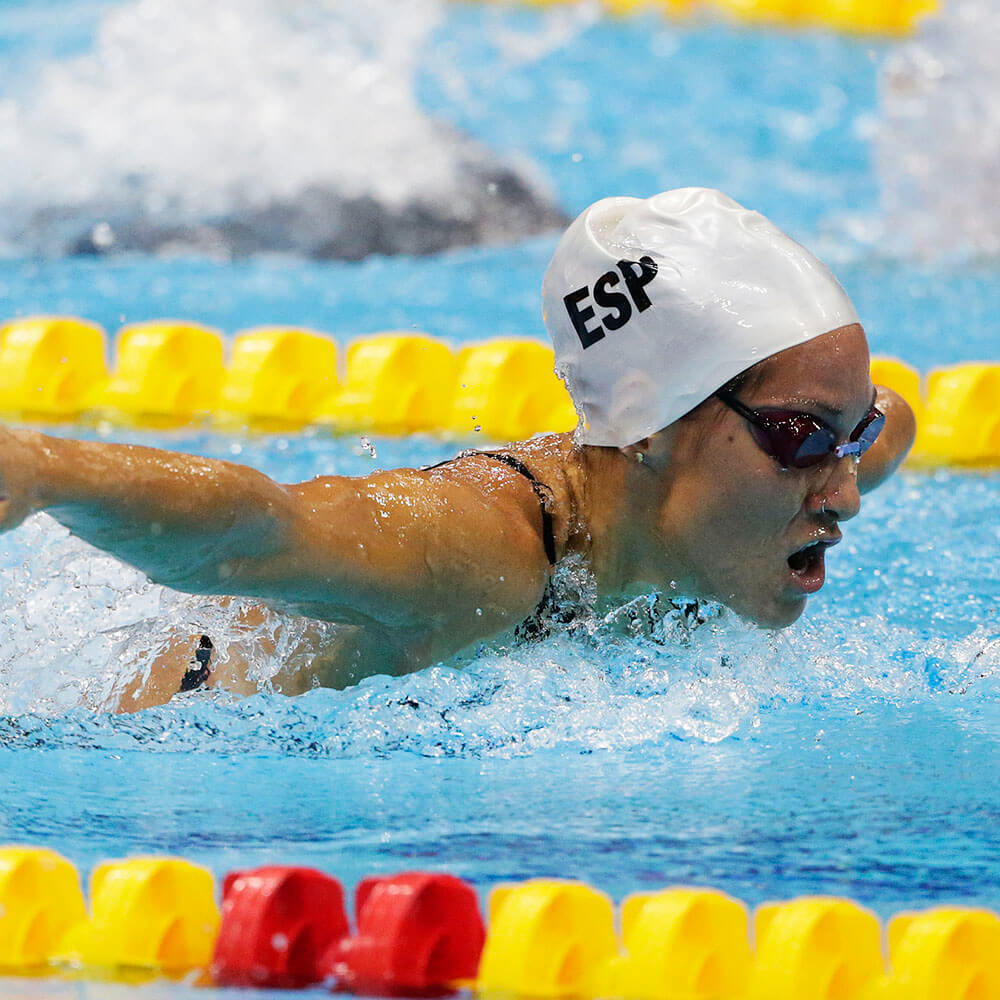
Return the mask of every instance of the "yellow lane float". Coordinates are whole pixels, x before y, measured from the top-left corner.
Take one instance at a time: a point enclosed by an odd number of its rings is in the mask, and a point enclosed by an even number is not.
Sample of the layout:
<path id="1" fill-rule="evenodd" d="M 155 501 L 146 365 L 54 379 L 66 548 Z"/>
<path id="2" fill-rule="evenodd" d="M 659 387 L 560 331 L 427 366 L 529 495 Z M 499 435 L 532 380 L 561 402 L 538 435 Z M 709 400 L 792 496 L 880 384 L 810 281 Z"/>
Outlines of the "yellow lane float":
<path id="1" fill-rule="evenodd" d="M 920 372 L 899 359 L 888 357 L 872 357 L 871 362 L 871 378 L 874 385 L 887 387 L 898 393 L 910 406 L 919 422 L 922 414 L 923 406 Z"/>
<path id="2" fill-rule="evenodd" d="M 88 393 L 107 378 L 104 331 L 96 325 L 72 317 L 36 316 L 8 322 L 0 327 L 0 413 L 17 413 L 29 419 L 42 421 L 73 419 L 81 413 Z"/>
<path id="3" fill-rule="evenodd" d="M 750 1000 L 860 1000 L 865 989 L 883 974 L 879 923 L 875 916 L 852 902 L 838 899 L 816 897 L 799 899 L 779 904 L 767 904 L 758 908 L 755 919 L 757 945 L 751 980 Z"/>
<path id="4" fill-rule="evenodd" d="M 68 930 L 86 920 L 86 911 L 78 873 L 70 862 L 55 852 L 48 849 L 12 846 L 0 848 L 0 970 L 28 969 L 47 964 Z"/>
<path id="5" fill-rule="evenodd" d="M 968 363 L 932 371 L 927 377 L 927 393 L 915 449 L 919 455 L 933 462 L 975 465 L 986 465 L 1000 463 L 1000 364 Z"/>
<path id="6" fill-rule="evenodd" d="M 990 911 L 953 907 L 943 907 L 916 914 L 900 914 L 890 922 L 888 930 L 891 973 L 877 995 L 884 1000 L 997 1000 L 1000 996 L 1000 917 Z"/>
<path id="7" fill-rule="evenodd" d="M 428 335 L 389 332 L 360 339 L 348 346 L 344 378 L 340 391 L 331 396 L 319 407 L 318 421 L 340 431 L 365 431 L 369 433 L 400 434 L 437 430 L 445 426 L 454 391 L 455 357 L 446 344 Z"/>
<path id="8" fill-rule="evenodd" d="M 243 425 L 259 430 L 286 429 L 311 423 L 318 414 L 321 402 L 337 389 L 337 344 L 328 337 L 310 330 L 270 326 L 254 328 L 237 334 L 233 342 L 230 362 L 226 369 L 221 389 L 216 423 Z"/>
<path id="9" fill-rule="evenodd" d="M 171 427 L 206 418 L 217 409 L 223 375 L 223 344 L 220 332 L 196 324 L 179 321 L 162 320 L 128 325 L 118 332 L 115 371 L 109 381 L 92 394 L 88 402 L 90 408 L 101 412 L 110 419 L 139 426 L 156 427 Z"/>
<path id="10" fill-rule="evenodd" d="M 573 429 L 577 423 L 577 417 L 568 393 L 553 371 L 554 358 L 552 349 L 539 341 L 516 338 L 500 338 L 464 347 L 459 351 L 455 395 L 448 427 L 463 436 L 480 432 L 490 439 L 517 439 L 529 437 L 541 429 L 560 432 Z"/>
<path id="11" fill-rule="evenodd" d="M 517 885 L 496 887 L 490 895 L 489 927 L 476 985 L 479 992 L 517 994 L 542 997 L 593 996 L 601 993 L 606 967 L 617 958 L 613 905 L 607 896 L 581 883 L 539 879 Z"/>
<path id="12" fill-rule="evenodd" d="M 613 994 L 645 1000 L 657 1000 L 675 994 L 691 1000 L 711 1000 L 715 998 L 741 996 L 745 990 L 749 975 L 751 956 L 748 938 L 748 916 L 744 904 L 718 891 L 678 887 L 651 894 L 637 894 L 626 899 L 622 905 L 622 934 L 625 953 L 618 965 L 616 980 L 610 984 Z"/>
<path id="13" fill-rule="evenodd" d="M 103 863 L 93 870 L 90 881 L 91 919 L 75 926 L 65 937 L 55 959 L 62 964 L 110 969 L 122 967 L 178 973 L 209 966 L 220 922 L 213 877 L 208 870 L 181 859 L 149 857 Z"/>

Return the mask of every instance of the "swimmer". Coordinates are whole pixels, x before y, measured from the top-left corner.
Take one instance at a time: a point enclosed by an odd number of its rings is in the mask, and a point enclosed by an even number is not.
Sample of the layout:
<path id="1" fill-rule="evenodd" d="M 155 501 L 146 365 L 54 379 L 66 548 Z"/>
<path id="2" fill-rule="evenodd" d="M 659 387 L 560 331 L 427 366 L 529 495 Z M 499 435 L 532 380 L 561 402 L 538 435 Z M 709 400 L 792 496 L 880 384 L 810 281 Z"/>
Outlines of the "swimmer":
<path id="1" fill-rule="evenodd" d="M 53 438 L 31 430 L 0 430 L 0 531 L 12 530 L 35 511 L 45 511 L 81 538 L 178 591 L 236 599 L 251 626 L 271 608 L 345 626 L 331 643 L 306 629 L 298 650 L 308 665 L 280 675 L 276 687 L 293 694 L 318 684 L 342 687 L 371 674 L 412 672 L 530 620 L 547 596 L 555 565 L 570 555 L 585 562 L 605 603 L 653 590 L 713 599 L 767 629 L 791 625 L 824 582 L 827 551 L 841 540 L 843 524 L 859 512 L 861 494 L 883 482 L 904 459 L 915 437 L 914 415 L 897 393 L 872 385 L 866 336 L 848 296 L 823 264 L 764 218 L 715 191 L 690 187 L 642 199 L 610 198 L 591 206 L 572 224 L 556 250 L 543 284 L 544 314 L 560 371 L 581 417 L 576 433 L 543 435 L 493 451 L 470 451 L 432 468 L 385 471 L 358 478 L 328 476 L 285 486 L 250 468 L 151 448 Z M 122 707 L 141 708 L 203 684 L 249 693 L 257 689 L 235 660 L 216 668 L 209 636 L 183 637 Z"/>

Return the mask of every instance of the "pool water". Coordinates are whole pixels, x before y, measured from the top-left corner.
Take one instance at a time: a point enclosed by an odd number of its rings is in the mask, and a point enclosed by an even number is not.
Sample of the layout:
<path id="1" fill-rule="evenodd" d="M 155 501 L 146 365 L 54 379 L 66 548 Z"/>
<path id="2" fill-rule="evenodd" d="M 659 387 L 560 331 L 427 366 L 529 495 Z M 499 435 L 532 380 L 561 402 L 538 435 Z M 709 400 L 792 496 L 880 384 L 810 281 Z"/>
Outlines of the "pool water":
<path id="1" fill-rule="evenodd" d="M 679 882 L 718 887 L 752 904 L 807 893 L 848 895 L 882 915 L 948 900 L 1000 909 L 1000 745 L 1000 475 L 996 471 L 906 470 L 867 499 L 828 563 L 828 583 L 797 624 L 779 634 L 753 629 L 723 611 L 687 634 L 669 617 L 642 630 L 596 615 L 533 646 L 487 644 L 467 662 L 290 699 L 266 692 L 242 701 L 198 692 L 132 717 L 94 711 L 159 634 L 218 614 L 206 602 L 166 591 L 74 539 L 43 515 L 0 540 L 0 841 L 54 847 L 87 871 L 97 860 L 145 852 L 180 854 L 216 872 L 265 863 L 311 864 L 338 875 L 349 889 L 365 874 L 415 868 L 455 872 L 485 893 L 499 881 L 546 875 L 585 879 L 615 897 Z M 415 3 L 417 59 L 402 70 L 386 51 L 375 53 L 412 97 L 414 113 L 449 121 L 530 170 L 570 215 L 597 197 L 690 184 L 717 185 L 825 254 L 856 301 L 876 354 L 895 354 L 919 368 L 1000 356 L 998 264 L 974 252 L 930 259 L 888 250 L 874 147 L 886 114 L 879 76 L 896 43 L 741 29 L 707 20 L 679 26 L 650 16 L 603 21 L 590 6 L 535 12 Z M 233 331 L 267 321 L 308 325 L 346 338 L 382 329 L 422 329 L 458 343 L 502 333 L 541 336 L 539 285 L 554 235 L 514 244 L 347 264 L 268 257 L 231 261 L 194 257 L 70 259 L 10 256 L 0 261 L 6 315 L 74 312 L 107 326 L 172 314 Z M 59 124 L 36 92 L 60 66 L 76 69 L 117 7 L 104 2 L 51 2 L 0 6 L 0 147 L 20 127 L 26 160 L 42 170 L 31 185 L 8 163 L 0 172 L 39 208 L 59 202 L 58 171 L 46 182 L 45 155 Z M 193 430 L 158 434 L 116 431 L 110 436 L 247 462 L 284 481 L 441 460 L 459 445 L 431 438 L 358 440 L 315 433 L 257 438 Z M 5 983 L 5 996 L 129 996 L 121 986 Z M 211 995 L 172 985 L 149 987 L 149 996 Z M 80 153 L 105 173 L 110 167 L 79 135 Z M 245 16 L 273 21 L 273 4 L 260 0 Z"/>

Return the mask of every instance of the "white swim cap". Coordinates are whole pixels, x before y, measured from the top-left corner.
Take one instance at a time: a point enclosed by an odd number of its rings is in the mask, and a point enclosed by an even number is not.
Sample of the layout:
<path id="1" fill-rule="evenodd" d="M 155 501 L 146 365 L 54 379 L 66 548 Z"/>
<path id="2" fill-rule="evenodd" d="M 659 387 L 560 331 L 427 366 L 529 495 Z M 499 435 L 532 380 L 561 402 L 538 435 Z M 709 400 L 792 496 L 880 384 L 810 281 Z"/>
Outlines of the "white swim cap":
<path id="1" fill-rule="evenodd" d="M 601 200 L 582 213 L 565 233 L 547 270 L 543 285 L 544 319 L 554 345 L 557 371 L 565 381 L 582 420 L 576 439 L 585 444 L 621 447 L 639 441 L 683 416 L 735 376 L 768 356 L 859 320 L 847 294 L 824 264 L 758 213 L 749 211 L 717 190 L 684 187 L 645 200 L 624 197 Z"/>

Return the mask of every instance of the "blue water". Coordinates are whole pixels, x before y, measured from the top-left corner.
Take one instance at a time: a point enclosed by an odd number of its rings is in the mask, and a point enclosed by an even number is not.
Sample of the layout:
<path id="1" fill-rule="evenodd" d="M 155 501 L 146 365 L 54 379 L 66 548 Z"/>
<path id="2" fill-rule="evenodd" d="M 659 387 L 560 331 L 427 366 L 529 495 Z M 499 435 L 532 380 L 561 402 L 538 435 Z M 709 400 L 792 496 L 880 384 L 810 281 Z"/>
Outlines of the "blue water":
<path id="1" fill-rule="evenodd" d="M 141 852 L 179 853 L 217 872 L 268 862 L 314 864 L 339 875 L 349 888 L 364 874 L 410 868 L 448 870 L 471 880 L 484 896 L 497 881 L 551 875 L 584 878 L 614 896 L 680 882 L 717 886 L 750 903 L 814 892 L 852 896 L 882 915 L 946 900 L 1000 908 L 1000 860 L 994 836 L 1000 812 L 1000 523 L 1000 474 L 907 471 L 869 498 L 829 561 L 829 582 L 796 626 L 772 636 L 722 614 L 682 640 L 668 630 L 636 637 L 605 621 L 527 648 L 487 646 L 467 663 L 290 699 L 265 693 L 243 701 L 196 695 L 136 716 L 114 717 L 92 709 L 143 636 L 210 614 L 202 604 L 158 589 L 40 517 L 0 541 L 0 840 L 54 846 L 87 871 L 99 859 Z M 569 214 L 598 197 L 692 183 L 718 185 L 824 252 L 858 305 L 876 353 L 897 355 L 920 368 L 1000 355 L 1000 285 L 995 261 L 908 261 L 880 250 L 878 180 L 868 142 L 879 126 L 878 71 L 890 43 L 737 30 L 708 22 L 679 27 L 649 17 L 610 21 L 458 6 L 447 8 L 423 48 L 414 87 L 422 108 L 531 163 Z M 165 314 L 194 318 L 229 332 L 263 322 L 302 323 L 347 338 L 385 328 L 420 329 L 460 342 L 502 333 L 541 335 L 538 286 L 555 237 L 539 237 L 519 245 L 342 265 L 267 258 L 231 263 L 201 259 L 1 260 L 0 291 L 7 315 L 72 311 L 108 327 Z M 247 462 L 283 480 L 440 460 L 456 447 L 430 438 L 376 441 L 374 459 L 357 440 L 314 434 L 261 438 L 182 432 L 114 435 Z M 29 92 L 38 66 L 85 52 L 108 4 L 0 4 L 0 79 L 13 97 Z M 78 996 L 73 987 L 20 984 L 9 995 Z M 124 996 L 114 987 L 88 987 L 86 997 Z"/>

